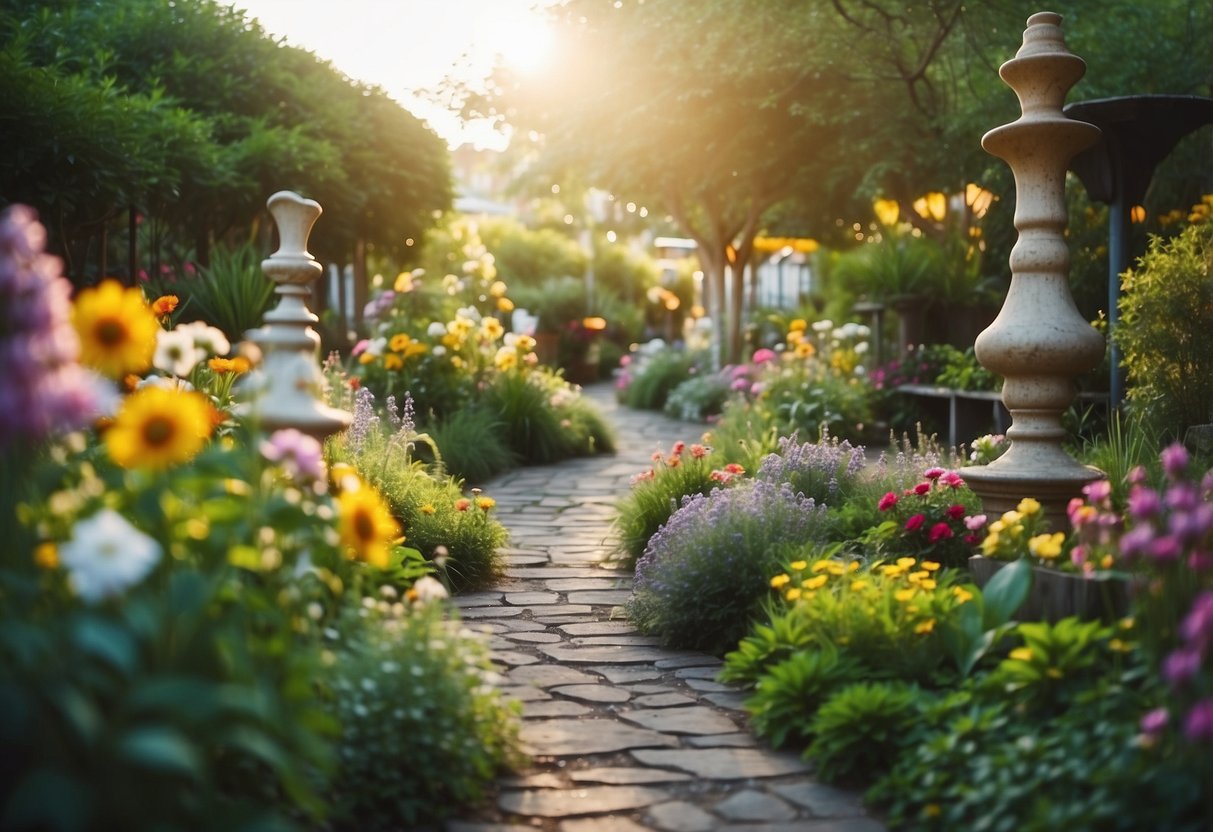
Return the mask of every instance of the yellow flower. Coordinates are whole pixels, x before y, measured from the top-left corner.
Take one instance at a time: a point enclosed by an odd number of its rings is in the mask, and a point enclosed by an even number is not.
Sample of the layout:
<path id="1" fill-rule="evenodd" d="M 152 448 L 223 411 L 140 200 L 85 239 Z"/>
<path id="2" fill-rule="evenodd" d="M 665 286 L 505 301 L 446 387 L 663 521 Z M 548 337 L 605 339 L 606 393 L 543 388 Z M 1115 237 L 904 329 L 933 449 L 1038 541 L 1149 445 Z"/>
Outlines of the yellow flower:
<path id="1" fill-rule="evenodd" d="M 917 563 L 916 559 L 912 557 L 902 557 L 897 560 L 897 565 L 904 569 L 908 569 Z"/>
<path id="2" fill-rule="evenodd" d="M 1022 513 L 1016 510 L 1011 510 L 1002 515 L 1001 520 L 1006 527 L 1011 527 L 1021 522 L 1024 516 Z"/>
<path id="3" fill-rule="evenodd" d="M 929 578 L 929 573 L 926 571 L 917 571 L 909 574 L 907 577 L 910 582 L 916 584 L 925 581 Z"/>
<path id="4" fill-rule="evenodd" d="M 515 341 L 515 347 L 519 352 L 524 353 L 529 352 L 535 348 L 537 343 L 533 336 L 526 334 L 519 334 Z"/>
<path id="5" fill-rule="evenodd" d="M 73 308 L 73 323 L 80 340 L 82 362 L 96 369 L 108 377 L 117 380 L 131 373 L 141 374 L 151 366 L 160 324 L 139 288 L 126 289 L 116 280 L 105 280 L 96 287 L 80 291 Z"/>
<path id="6" fill-rule="evenodd" d="M 857 571 L 860 567 L 859 561 L 852 561 L 847 564 L 847 571 L 852 572 Z"/>
<path id="7" fill-rule="evenodd" d="M 828 571 L 830 568 L 831 561 L 827 560 L 819 560 L 813 564 L 811 571 L 816 574 Z"/>
<path id="8" fill-rule="evenodd" d="M 1036 500 L 1032 498 L 1023 498 L 1017 506 L 1017 511 L 1025 517 L 1030 517 L 1039 513 L 1041 509 L 1041 504 Z"/>
<path id="9" fill-rule="evenodd" d="M 518 365 L 518 354 L 515 349 L 503 346 L 497 352 L 494 357 L 494 365 L 499 371 L 506 372 L 514 368 Z"/>
<path id="10" fill-rule="evenodd" d="M 800 560 L 793 562 L 789 565 L 792 570 L 798 571 L 802 571 L 807 568 L 807 562 L 803 560 Z"/>
<path id="11" fill-rule="evenodd" d="M 932 632 L 936 623 L 935 619 L 928 619 L 915 626 L 915 634 L 928 634 Z"/>
<path id="12" fill-rule="evenodd" d="M 507 285 L 501 280 L 497 280 L 492 283 L 489 288 L 489 293 L 491 297 L 498 298 L 503 297 L 506 293 L 507 289 Z"/>
<path id="13" fill-rule="evenodd" d="M 795 356 L 799 358 L 808 358 L 815 354 L 815 347 L 810 343 L 806 341 L 797 344 L 795 348 Z"/>
<path id="14" fill-rule="evenodd" d="M 34 549 L 34 560 L 36 565 L 42 569 L 51 570 L 58 568 L 59 563 L 58 551 L 56 544 L 52 542 L 42 542 Z"/>
<path id="15" fill-rule="evenodd" d="M 955 586 L 952 591 L 957 600 L 957 603 L 966 603 L 974 597 L 972 593 L 960 586 Z"/>
<path id="16" fill-rule="evenodd" d="M 828 574 L 835 576 L 840 576 L 846 573 L 846 569 L 842 564 L 837 561 L 829 561 L 827 567 Z"/>
<path id="17" fill-rule="evenodd" d="M 151 305 L 154 316 L 163 317 L 171 314 L 176 309 L 179 304 L 179 298 L 174 295 L 164 295 L 157 298 Z"/>
<path id="18" fill-rule="evenodd" d="M 496 304 L 498 311 L 505 313 L 511 312 L 514 310 L 515 306 L 514 302 L 508 298 L 504 297 L 497 298 Z"/>
<path id="19" fill-rule="evenodd" d="M 496 505 L 495 499 L 487 496 L 482 496 L 476 499 L 477 507 L 484 511 L 487 511 Z"/>
<path id="20" fill-rule="evenodd" d="M 852 582 L 850 586 L 851 591 L 858 592 L 868 588 L 870 585 L 868 581 L 860 579 Z"/>
<path id="21" fill-rule="evenodd" d="M 399 333 L 392 336 L 389 342 L 389 348 L 394 352 L 403 352 L 413 340 L 407 333 Z"/>
<path id="22" fill-rule="evenodd" d="M 499 320 L 493 317 L 484 317 L 481 322 L 481 332 L 484 337 L 490 341 L 494 341 L 500 338 L 504 333 L 504 329 Z"/>
<path id="23" fill-rule="evenodd" d="M 465 366 L 465 362 L 462 357 L 458 356 L 451 356 L 451 364 L 457 369 L 461 369 Z"/>
<path id="24" fill-rule="evenodd" d="M 807 327 L 807 321 L 804 319 L 793 319 L 789 324 L 789 331 L 791 332 L 804 331 Z"/>
<path id="25" fill-rule="evenodd" d="M 785 599 L 788 601 L 794 601 L 800 598 L 802 594 L 802 590 L 798 588 L 791 588 L 785 592 Z"/>
<path id="26" fill-rule="evenodd" d="M 937 582 L 933 580 L 928 579 L 920 581 L 918 585 L 921 589 L 929 591 L 936 589 L 937 585 Z"/>
<path id="27" fill-rule="evenodd" d="M 238 356 L 231 359 L 219 357 L 214 357 L 208 360 L 208 367 L 215 373 L 219 375 L 230 373 L 238 375 L 248 372 L 251 367 L 249 360 L 242 356 Z"/>
<path id="28" fill-rule="evenodd" d="M 398 293 L 406 293 L 412 291 L 416 285 L 414 278 L 411 272 L 402 272 L 396 278 L 393 285 L 394 291 Z"/>
<path id="29" fill-rule="evenodd" d="M 928 803 L 923 808 L 923 815 L 928 818 L 935 818 L 940 816 L 942 812 L 942 807 L 937 803 Z"/>
<path id="30" fill-rule="evenodd" d="M 428 515 L 432 515 L 436 513 L 436 507 L 431 504 L 427 503 L 420 506 L 419 510 L 424 514 Z"/>
<path id="31" fill-rule="evenodd" d="M 1027 647 L 1019 647 L 1010 651 L 1009 658 L 1013 660 L 1027 662 L 1032 660 L 1033 656 L 1033 652 L 1031 648 Z"/>
<path id="32" fill-rule="evenodd" d="M 815 590 L 820 588 L 826 584 L 829 578 L 827 575 L 818 575 L 814 577 L 806 580 L 801 584 L 805 589 Z"/>
<path id="33" fill-rule="evenodd" d="M 376 356 L 371 353 L 367 352 L 363 352 L 359 357 L 359 364 L 366 365 L 371 363 L 375 361 Z"/>
<path id="34" fill-rule="evenodd" d="M 898 602 L 906 602 L 912 599 L 916 595 L 917 590 L 913 588 L 908 588 L 895 591 L 894 596 Z"/>
<path id="35" fill-rule="evenodd" d="M 770 586 L 773 588 L 778 589 L 789 583 L 791 579 L 787 574 L 781 574 L 773 577 L 770 581 Z"/>
<path id="36" fill-rule="evenodd" d="M 1061 553 L 1065 537 L 1065 533 L 1060 532 L 1053 534 L 1042 534 L 1031 538 L 1028 542 L 1028 549 L 1031 554 L 1045 560 L 1052 560 L 1058 557 Z"/>
<path id="37" fill-rule="evenodd" d="M 1132 649 L 1131 645 L 1117 638 L 1109 639 L 1108 648 L 1116 652 L 1128 652 Z"/>
<path id="38" fill-rule="evenodd" d="M 932 572 L 939 570 L 941 568 L 941 564 L 931 561 L 925 560 L 920 563 L 920 568 L 927 571 Z"/>
<path id="39" fill-rule="evenodd" d="M 389 548 L 400 536 L 402 530 L 378 492 L 363 483 L 355 488 L 348 488 L 337 496 L 340 537 L 349 558 L 367 563 L 378 568 L 386 568 L 389 563 Z"/>
<path id="40" fill-rule="evenodd" d="M 404 361 L 402 357 L 393 353 L 389 353 L 384 356 L 384 368 L 389 371 L 401 369 L 404 365 Z"/>
<path id="41" fill-rule="evenodd" d="M 904 572 L 904 568 L 893 564 L 887 564 L 880 567 L 883 575 L 890 578 L 899 576 Z"/>
<path id="42" fill-rule="evenodd" d="M 190 460 L 201 450 L 211 433 L 213 407 L 203 394 L 153 386 L 148 386 L 136 391 L 125 399 L 112 425 L 103 436 L 110 457 L 118 466 L 163 469 Z"/>
<path id="43" fill-rule="evenodd" d="M 993 555 L 998 549 L 1000 541 L 999 533 L 992 531 L 982 542 L 981 547 L 982 553 L 987 556 Z"/>

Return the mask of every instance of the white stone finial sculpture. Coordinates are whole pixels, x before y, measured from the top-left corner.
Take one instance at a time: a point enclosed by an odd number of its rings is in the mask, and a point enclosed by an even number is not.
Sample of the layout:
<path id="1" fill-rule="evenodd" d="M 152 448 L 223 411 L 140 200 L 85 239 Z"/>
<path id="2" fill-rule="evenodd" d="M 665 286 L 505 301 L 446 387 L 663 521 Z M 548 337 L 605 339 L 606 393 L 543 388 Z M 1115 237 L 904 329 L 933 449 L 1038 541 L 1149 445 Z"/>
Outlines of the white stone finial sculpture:
<path id="1" fill-rule="evenodd" d="M 261 264 L 264 274 L 277 284 L 278 305 L 265 315 L 265 325 L 246 334 L 262 351 L 263 359 L 254 385 L 254 412 L 261 426 L 268 431 L 284 428 L 293 428 L 322 439 L 347 427 L 353 417 L 347 412 L 329 407 L 320 401 L 323 380 L 318 363 L 320 337 L 312 327 L 319 319 L 306 307 L 305 300 L 311 293 L 311 285 L 324 269 L 307 250 L 308 235 L 322 210 L 319 204 L 290 191 L 280 191 L 270 197 L 266 203 L 279 229 L 280 248 Z"/>
<path id="2" fill-rule="evenodd" d="M 1098 365 L 1106 348 L 1102 337 L 1078 312 L 1068 286 L 1069 253 L 1064 233 L 1068 219 L 1063 186 L 1071 157 L 1097 141 L 1100 131 L 1096 126 L 1067 118 L 1061 110 L 1067 92 L 1085 74 L 1085 63 L 1067 50 L 1060 26 L 1061 15 L 1044 11 L 1029 17 L 1019 52 L 999 69 L 1001 78 L 1017 93 L 1023 114 L 1017 121 L 993 129 L 982 138 L 983 148 L 1008 162 L 1014 173 L 1017 198 L 1014 223 L 1020 235 L 1010 255 L 1011 284 L 1003 306 L 995 321 L 976 338 L 975 351 L 981 365 L 1005 379 L 1001 397 L 1012 416 L 1009 450 L 992 464 L 965 469 L 965 478 L 991 515 L 1011 509 L 1025 496 L 1039 499 L 1054 530 L 1066 530 L 1065 504 L 1087 483 L 1103 476 L 1097 469 L 1083 466 L 1064 451 L 1061 418 L 1075 396 L 1074 378 Z"/>

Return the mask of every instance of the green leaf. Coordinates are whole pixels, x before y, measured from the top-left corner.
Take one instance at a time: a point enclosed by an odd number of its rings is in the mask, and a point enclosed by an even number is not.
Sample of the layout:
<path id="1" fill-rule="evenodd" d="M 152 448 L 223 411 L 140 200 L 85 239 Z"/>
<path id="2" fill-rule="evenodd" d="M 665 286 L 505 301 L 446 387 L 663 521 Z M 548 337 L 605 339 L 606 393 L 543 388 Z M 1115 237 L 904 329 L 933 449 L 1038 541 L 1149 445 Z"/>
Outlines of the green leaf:
<path id="1" fill-rule="evenodd" d="M 202 773 L 201 760 L 192 742 L 181 733 L 171 728 L 151 726 L 133 729 L 118 744 L 119 755 L 137 766 L 198 779 Z"/>
<path id="2" fill-rule="evenodd" d="M 91 788 L 63 772 L 41 767 L 29 773 L 7 796 L 0 819 L 0 829 L 46 829 L 61 832 L 82 832 L 89 828 L 88 822 L 92 807 Z"/>
<path id="3" fill-rule="evenodd" d="M 129 630 L 104 619 L 92 616 L 79 616 L 72 622 L 71 639 L 74 647 L 84 654 L 102 661 L 128 677 L 135 669 L 138 661 L 138 646 Z"/>
<path id="4" fill-rule="evenodd" d="M 984 623 L 985 629 L 993 629 L 1007 622 L 1022 605 L 1028 596 L 1032 582 L 1032 566 L 1027 560 L 1022 558 L 1003 567 L 991 577 L 983 589 Z"/>

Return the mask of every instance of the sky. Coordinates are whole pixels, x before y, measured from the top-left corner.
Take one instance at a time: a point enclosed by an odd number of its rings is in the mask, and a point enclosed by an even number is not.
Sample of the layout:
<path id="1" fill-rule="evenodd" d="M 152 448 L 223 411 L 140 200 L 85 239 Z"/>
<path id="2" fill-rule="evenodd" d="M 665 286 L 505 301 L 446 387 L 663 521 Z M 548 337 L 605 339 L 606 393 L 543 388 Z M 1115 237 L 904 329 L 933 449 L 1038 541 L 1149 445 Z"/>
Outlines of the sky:
<path id="1" fill-rule="evenodd" d="M 453 147 L 465 142 L 499 149 L 506 141 L 485 125 L 464 125 L 457 116 L 432 99 L 432 93 L 446 76 L 474 82 L 486 77 L 497 56 L 516 70 L 541 72 L 550 46 L 550 33 L 537 6 L 550 5 L 554 0 L 223 0 L 259 20 L 265 30 L 326 59 L 352 78 L 381 86 L 395 99 L 426 122 Z"/>

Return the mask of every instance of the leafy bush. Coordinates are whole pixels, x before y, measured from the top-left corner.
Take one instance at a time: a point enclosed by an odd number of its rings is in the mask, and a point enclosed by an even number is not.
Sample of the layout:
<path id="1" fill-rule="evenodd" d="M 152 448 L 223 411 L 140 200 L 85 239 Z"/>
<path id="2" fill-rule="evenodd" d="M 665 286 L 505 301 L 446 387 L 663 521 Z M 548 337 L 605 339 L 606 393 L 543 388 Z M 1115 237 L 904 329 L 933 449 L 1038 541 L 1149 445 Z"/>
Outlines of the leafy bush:
<path id="1" fill-rule="evenodd" d="M 830 645 L 815 649 L 801 650 L 769 667 L 758 681 L 754 694 L 747 699 L 745 705 L 751 717 L 751 725 L 756 734 L 777 747 L 792 744 L 803 747 L 815 736 L 810 717 L 836 691 L 863 678 L 866 668 Z"/>
<path id="2" fill-rule="evenodd" d="M 453 621 L 444 621 L 441 605 L 431 603 L 402 604 L 391 591 L 342 626 L 340 640 L 331 646 L 336 658 L 319 677 L 329 709 L 343 727 L 338 751 L 339 767 L 331 788 L 336 826 L 345 829 L 392 830 L 429 824 L 482 797 L 497 771 L 519 761 L 517 703 L 507 702 L 491 684 L 487 645 Z"/>
<path id="3" fill-rule="evenodd" d="M 1119 323 L 1112 336 L 1123 351 L 1123 362 L 1128 374 L 1128 399 L 1138 419 L 1157 432 L 1180 438 L 1188 426 L 1213 422 L 1213 347 L 1207 335 L 1213 328 L 1213 220 L 1193 224 L 1173 239 L 1152 238 L 1148 253 L 1138 261 L 1136 268 L 1123 275 Z"/>
<path id="4" fill-rule="evenodd" d="M 708 447 L 697 444 L 689 446 L 678 441 L 667 456 L 658 450 L 653 456 L 653 466 L 633 478 L 629 492 L 616 502 L 616 518 L 613 525 L 618 551 L 627 565 L 632 566 L 644 552 L 651 538 L 676 510 L 686 496 L 706 493 L 721 485 L 733 481 L 742 472 L 737 468 L 714 468 L 717 458 Z"/>
<path id="5" fill-rule="evenodd" d="M 913 736 L 913 729 L 920 713 L 920 701 L 925 694 L 916 687 L 896 682 L 858 683 L 837 690 L 821 705 L 809 728 L 814 739 L 803 755 L 815 764 L 815 773 L 825 781 L 853 780 L 860 776 L 870 778 L 889 769 Z"/>
<path id="6" fill-rule="evenodd" d="M 663 408 L 671 392 L 680 384 L 690 378 L 696 366 L 696 357 L 685 350 L 663 347 L 627 356 L 630 360 L 620 381 L 619 392 L 620 401 L 629 407 L 648 410 L 659 410 Z"/>
<path id="7" fill-rule="evenodd" d="M 247 331 L 261 325 L 265 314 L 276 303 L 275 284 L 263 274 L 261 267 L 263 252 L 251 243 L 230 247 L 218 245 L 211 248 L 209 265 L 199 269 L 195 275 L 170 282 L 157 281 L 144 287 L 151 301 L 157 295 L 177 295 L 181 302 L 177 316 L 180 320 L 201 320 L 222 330 L 232 343 L 242 340 Z"/>
<path id="8" fill-rule="evenodd" d="M 613 451 L 614 440 L 609 427 L 589 402 L 557 376 L 540 371 L 529 373 L 502 373 L 484 392 L 484 405 L 504 424 L 504 437 L 507 447 L 527 464 L 546 464 L 571 456 Z"/>
<path id="9" fill-rule="evenodd" d="M 789 486 L 756 481 L 702 495 L 685 497 L 682 505 L 652 538 L 636 567 L 633 596 L 628 605 L 628 614 L 641 630 L 659 636 L 667 645 L 722 653 L 741 638 L 767 591 L 767 577 L 779 561 L 781 549 L 823 539 L 829 530 L 824 507 L 794 493 Z"/>
<path id="10" fill-rule="evenodd" d="M 714 373 L 693 376 L 681 382 L 669 392 L 662 409 L 669 415 L 685 421 L 703 421 L 720 413 L 732 392 L 731 384 L 726 374 Z"/>
<path id="11" fill-rule="evenodd" d="M 883 556 L 908 556 L 935 560 L 949 567 L 965 567 L 970 556 L 974 554 L 974 547 L 981 539 L 980 531 L 984 528 L 985 515 L 972 515 L 979 503 L 956 471 L 933 467 L 927 469 L 920 480 L 911 487 L 900 491 L 888 491 L 878 501 L 877 508 L 887 519 L 865 533 L 863 541 L 874 545 L 876 554 Z"/>
<path id="12" fill-rule="evenodd" d="M 441 452 L 443 467 L 454 477 L 471 483 L 482 483 L 499 473 L 508 470 L 517 464 L 517 457 L 503 442 L 504 426 L 491 412 L 483 408 L 464 407 L 430 426 L 428 432 Z"/>

